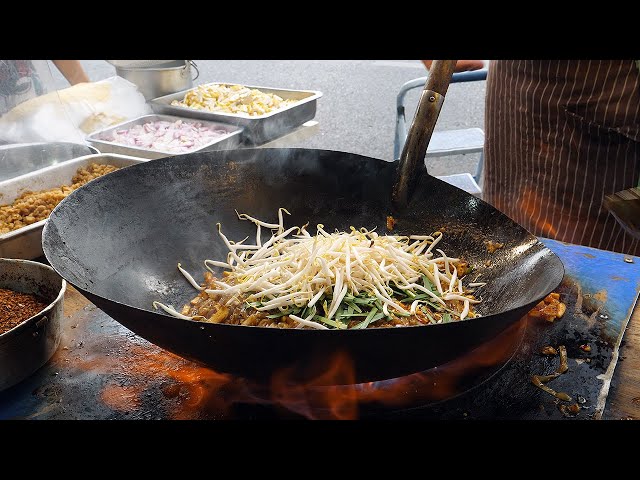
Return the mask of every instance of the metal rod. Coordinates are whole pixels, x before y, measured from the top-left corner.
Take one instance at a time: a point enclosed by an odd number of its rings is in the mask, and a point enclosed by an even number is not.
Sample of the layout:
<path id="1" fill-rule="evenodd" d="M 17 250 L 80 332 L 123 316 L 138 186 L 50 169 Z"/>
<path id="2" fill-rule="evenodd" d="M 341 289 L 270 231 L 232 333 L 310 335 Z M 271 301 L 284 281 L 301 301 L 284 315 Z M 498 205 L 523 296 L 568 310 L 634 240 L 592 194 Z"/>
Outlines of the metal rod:
<path id="1" fill-rule="evenodd" d="M 410 198 L 421 170 L 426 171 L 424 161 L 428 145 L 435 126 L 456 64 L 456 60 L 434 60 L 429 71 L 429 75 L 424 88 L 401 155 L 398 164 L 392 195 L 392 201 L 395 209 L 402 209 L 406 207 Z"/>

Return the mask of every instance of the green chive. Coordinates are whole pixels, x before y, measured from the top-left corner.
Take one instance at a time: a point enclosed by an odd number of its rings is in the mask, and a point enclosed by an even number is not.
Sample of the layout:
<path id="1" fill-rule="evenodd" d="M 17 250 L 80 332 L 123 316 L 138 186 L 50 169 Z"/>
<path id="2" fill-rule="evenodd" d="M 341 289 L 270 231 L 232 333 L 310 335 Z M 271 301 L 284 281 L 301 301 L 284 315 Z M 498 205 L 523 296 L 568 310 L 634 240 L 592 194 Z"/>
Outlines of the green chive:
<path id="1" fill-rule="evenodd" d="M 351 310 L 360 313 L 362 313 L 362 310 L 357 304 L 352 301 L 346 301 L 347 304 Z"/>
<path id="2" fill-rule="evenodd" d="M 363 322 L 360 323 L 353 327 L 355 329 L 365 329 L 371 322 L 374 317 L 378 311 L 377 307 L 373 307 L 373 308 L 369 313 Z"/>
<path id="3" fill-rule="evenodd" d="M 341 329 L 345 329 L 346 325 L 343 324 L 319 315 L 317 315 L 313 317 L 313 321 L 321 322 L 328 325 L 335 327 L 333 328 Z"/>
<path id="4" fill-rule="evenodd" d="M 424 293 L 420 294 L 418 294 L 411 297 L 406 297 L 399 300 L 401 302 L 405 302 L 410 301 L 412 302 L 416 300 L 423 300 L 431 298 L 428 294 Z M 409 293 L 408 290 L 407 293 Z"/>
<path id="5" fill-rule="evenodd" d="M 274 318 L 280 318 L 280 317 L 292 314 L 299 315 L 301 309 L 299 307 L 291 309 L 290 309 L 283 311 L 278 312 L 280 313 L 268 315 L 267 318 L 273 319 Z M 304 317 L 304 314 L 299 316 Z"/>

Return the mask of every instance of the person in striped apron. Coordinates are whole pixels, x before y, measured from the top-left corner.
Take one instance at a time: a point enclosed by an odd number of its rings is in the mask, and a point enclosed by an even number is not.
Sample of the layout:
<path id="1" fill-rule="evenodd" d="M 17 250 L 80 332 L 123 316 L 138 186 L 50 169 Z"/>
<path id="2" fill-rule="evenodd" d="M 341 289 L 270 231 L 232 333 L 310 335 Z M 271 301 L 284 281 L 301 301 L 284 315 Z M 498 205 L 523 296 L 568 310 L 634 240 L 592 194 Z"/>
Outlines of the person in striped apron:
<path id="1" fill-rule="evenodd" d="M 640 256 L 640 242 L 627 233 L 603 205 L 604 196 L 639 185 L 640 172 L 640 71 L 635 60 L 494 60 L 489 62 L 486 91 L 483 199 L 538 236 L 632 255 Z M 478 69 L 483 66 L 482 61 L 458 61 L 457 71 Z M 431 61 L 423 61 L 428 68 Z"/>

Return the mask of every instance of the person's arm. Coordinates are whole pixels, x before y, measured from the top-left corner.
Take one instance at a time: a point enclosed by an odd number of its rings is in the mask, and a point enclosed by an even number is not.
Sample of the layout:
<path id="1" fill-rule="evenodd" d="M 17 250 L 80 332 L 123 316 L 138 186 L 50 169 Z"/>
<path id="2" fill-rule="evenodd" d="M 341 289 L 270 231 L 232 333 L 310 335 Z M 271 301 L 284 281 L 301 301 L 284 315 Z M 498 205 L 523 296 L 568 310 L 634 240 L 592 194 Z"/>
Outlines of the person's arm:
<path id="1" fill-rule="evenodd" d="M 73 85 L 84 82 L 90 82 L 90 80 L 83 68 L 79 60 L 51 60 L 54 64 L 71 85 Z"/>
<path id="2" fill-rule="evenodd" d="M 457 60 L 456 66 L 455 68 L 455 72 L 461 72 L 465 71 L 478 70 L 484 68 L 484 62 L 481 60 Z M 429 70 L 433 61 L 433 60 L 421 60 L 424 65 Z"/>

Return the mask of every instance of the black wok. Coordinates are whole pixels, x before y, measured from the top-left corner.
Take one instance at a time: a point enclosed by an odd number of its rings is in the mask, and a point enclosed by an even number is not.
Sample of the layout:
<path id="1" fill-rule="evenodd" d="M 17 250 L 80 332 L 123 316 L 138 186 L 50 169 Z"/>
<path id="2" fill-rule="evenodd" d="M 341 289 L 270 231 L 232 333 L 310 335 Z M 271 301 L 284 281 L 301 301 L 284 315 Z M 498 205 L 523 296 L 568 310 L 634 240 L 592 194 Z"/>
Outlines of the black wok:
<path id="1" fill-rule="evenodd" d="M 48 261 L 57 272 L 113 318 L 146 339 L 181 356 L 205 363 L 221 371 L 247 376 L 267 377 L 276 369 L 292 364 L 306 365 L 314 359 L 328 359 L 331 352 L 344 349 L 354 358 L 358 378 L 364 381 L 398 376 L 438 365 L 490 339 L 520 317 L 561 282 L 564 270 L 561 261 L 529 232 L 486 203 L 430 175 L 420 177 L 408 209 L 394 215 L 397 221 L 393 234 L 430 233 L 441 228 L 445 234 L 440 246 L 448 255 L 465 257 L 487 283 L 477 310 L 485 316 L 459 322 L 427 326 L 344 331 L 290 330 L 203 323 L 178 319 L 152 309 L 153 300 L 180 307 L 197 293 L 176 268 L 178 261 L 200 281 L 204 272 L 203 259 L 226 259 L 225 247 L 217 234 L 216 223 L 220 221 L 227 237 L 238 240 L 255 233 L 252 223 L 238 220 L 234 209 L 273 222 L 279 207 L 286 207 L 293 215 L 285 217 L 287 226 L 324 223 L 326 230 L 365 226 L 385 233 L 386 217 L 392 212 L 391 194 L 395 164 L 345 152 L 299 149 L 247 149 L 194 154 L 155 160 L 125 168 L 91 182 L 70 195 L 53 212 L 43 230 L 43 248 Z M 490 255 L 485 240 L 505 243 Z"/>
<path id="2" fill-rule="evenodd" d="M 280 148 L 206 152 L 159 159 L 131 166 L 97 179 L 72 193 L 53 211 L 43 230 L 43 250 L 52 267 L 90 300 L 124 326 L 153 343 L 186 358 L 209 365 L 219 371 L 264 380 L 283 367 L 295 367 L 297 376 L 309 378 L 321 371 L 336 352 L 346 352 L 353 359 L 357 382 L 396 377 L 437 366 L 466 352 L 497 335 L 558 286 L 565 272 L 561 261 L 533 235 L 492 206 L 465 192 L 423 172 L 417 176 L 406 208 L 396 209 L 392 203 L 396 163 L 338 151 Z M 235 210 L 274 222 L 279 207 L 286 207 L 293 214 L 285 217 L 286 226 L 309 224 L 311 233 L 319 222 L 328 230 L 367 227 L 386 233 L 386 217 L 392 213 L 397 222 L 392 234 L 426 234 L 441 229 L 445 234 L 439 246 L 449 255 L 466 258 L 486 285 L 481 292 L 482 302 L 476 306 L 482 317 L 458 322 L 426 326 L 356 330 L 325 330 L 281 329 L 206 323 L 179 319 L 152 308 L 154 300 L 180 308 L 197 294 L 176 267 L 178 261 L 201 282 L 205 259 L 226 259 L 226 249 L 216 230 L 219 221 L 228 238 L 238 240 L 256 233 L 252 223 L 238 220 Z M 491 254 L 484 242 L 491 240 L 505 245 Z"/>

